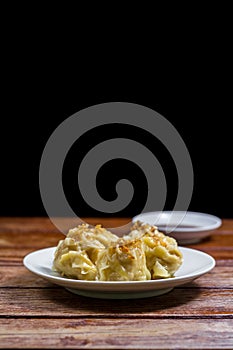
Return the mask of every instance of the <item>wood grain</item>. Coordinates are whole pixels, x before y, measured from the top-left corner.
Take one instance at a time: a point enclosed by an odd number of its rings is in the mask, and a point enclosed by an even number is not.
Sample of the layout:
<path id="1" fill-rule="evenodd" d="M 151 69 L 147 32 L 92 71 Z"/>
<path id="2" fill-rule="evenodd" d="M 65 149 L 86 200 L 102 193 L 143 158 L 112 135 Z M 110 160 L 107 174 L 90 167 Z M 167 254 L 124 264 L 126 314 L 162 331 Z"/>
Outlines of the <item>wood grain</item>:
<path id="1" fill-rule="evenodd" d="M 50 220 L 49 218 L 41 217 L 0 217 L 0 232 L 2 233 L 11 232 L 15 233 L 19 232 L 23 233 L 32 232 L 42 232 L 59 233 L 59 231 Z M 127 224 L 131 221 L 131 218 L 113 218 L 115 217 L 108 218 L 89 218 L 83 217 L 82 220 L 92 225 L 101 224 L 108 227 L 115 227 Z M 222 226 L 213 232 L 213 235 L 218 233 L 229 234 L 233 234 L 233 219 L 222 219 Z M 60 218 L 60 221 L 64 223 L 68 227 L 74 227 L 73 225 L 77 224 L 78 220 L 74 218 Z"/>
<path id="2" fill-rule="evenodd" d="M 204 349 L 217 349 L 215 348 L 228 349 L 233 345 L 233 336 L 232 332 L 233 324 L 233 320 L 222 320 L 218 319 L 214 320 L 207 318 L 194 323 L 192 319 L 178 320 L 160 320 L 146 319 L 140 322 L 136 319 L 125 319 L 123 323 L 120 319 L 110 318 L 106 320 L 100 319 L 87 319 L 70 320 L 64 319 L 57 320 L 37 319 L 4 320 L 0 321 L 0 342 L 2 347 L 7 348 L 18 348 L 19 346 L 23 348 L 36 348 L 40 343 L 40 348 L 75 348 L 122 349 L 191 349 L 195 348 Z"/>
<path id="3" fill-rule="evenodd" d="M 0 271 L 0 287 L 20 288 L 24 288 L 49 287 L 53 286 L 57 288 L 58 287 L 49 282 L 41 278 L 36 276 L 27 270 L 21 263 L 12 265 L 8 265 L 5 263 Z M 195 281 L 195 283 L 191 284 L 187 284 L 182 287 L 188 288 L 192 285 L 192 288 L 217 288 L 221 289 L 226 288 L 226 289 L 233 288 L 233 278 L 232 269 L 233 265 L 227 266 L 226 262 L 233 262 L 233 260 L 219 260 L 218 265 L 209 273 L 200 277 L 200 278 Z"/>
<path id="4" fill-rule="evenodd" d="M 232 289 L 202 289 L 190 287 L 191 288 L 176 288 L 168 294 L 162 296 L 143 299 L 131 300 L 119 300 L 115 301 L 96 299 L 91 299 L 74 295 L 62 288 L 50 288 L 20 289 L 2 288 L 0 291 L 0 301 L 1 305 L 0 315 L 5 316 L 13 316 L 17 314 L 19 316 L 41 316 L 60 317 L 95 316 L 108 317 L 111 315 L 115 317 L 125 317 L 130 316 L 139 317 L 175 317 L 173 316 L 186 317 L 204 317 L 212 315 L 216 317 L 221 315 L 230 316 L 233 314 Z"/>
<path id="5" fill-rule="evenodd" d="M 1 249 L 5 248 L 5 249 L 14 247 L 15 248 L 35 248 L 48 246 L 52 246 L 57 244 L 58 240 L 66 238 L 63 234 L 59 233 L 43 232 L 31 232 L 25 236 L 26 233 L 2 232 L 0 236 L 0 245 Z M 208 239 L 201 243 L 190 245 L 188 246 L 197 249 L 203 249 L 216 250 L 214 249 L 223 250 L 233 250 L 233 235 L 223 234 L 218 233 L 212 236 Z"/>
<path id="6" fill-rule="evenodd" d="M 0 232 L 3 233 L 29 233 L 27 232 L 34 233 L 60 233 L 57 227 L 56 228 L 49 218 L 28 218 L 16 217 L 8 218 L 0 217 Z M 110 227 L 116 227 L 124 225 L 130 222 L 132 218 L 100 218 L 80 218 L 84 221 L 92 225 L 102 224 L 103 226 Z M 58 218 L 60 224 L 65 227 L 70 228 L 74 227 L 81 222 L 75 218 Z"/>
<path id="7" fill-rule="evenodd" d="M 25 255 L 35 250 L 57 245 L 58 241 L 64 237 L 48 218 L 0 218 L 0 348 L 84 348 L 107 349 L 214 349 L 233 349 L 233 220 L 225 219 L 221 228 L 215 231 L 212 236 L 195 245 L 189 245 L 190 248 L 202 250 L 213 256 L 216 260 L 216 267 L 209 273 L 188 284 L 181 286 L 162 296 L 135 300 L 104 300 L 87 298 L 72 294 L 63 288 L 57 286 L 29 272 L 23 265 L 22 260 Z M 105 226 L 112 227 L 129 223 L 129 218 L 88 218 L 88 222 L 92 224 L 101 223 Z M 75 222 L 69 219 L 63 219 L 68 227 L 73 227 Z"/>

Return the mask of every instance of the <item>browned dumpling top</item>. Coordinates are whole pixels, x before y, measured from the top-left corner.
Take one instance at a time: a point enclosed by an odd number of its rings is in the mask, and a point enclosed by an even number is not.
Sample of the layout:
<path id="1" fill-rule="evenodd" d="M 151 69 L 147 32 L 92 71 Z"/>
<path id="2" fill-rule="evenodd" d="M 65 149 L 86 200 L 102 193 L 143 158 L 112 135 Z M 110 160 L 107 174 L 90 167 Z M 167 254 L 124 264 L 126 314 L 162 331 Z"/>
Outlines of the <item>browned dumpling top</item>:
<path id="1" fill-rule="evenodd" d="M 182 263 L 182 254 L 178 248 L 176 240 L 159 232 L 156 226 L 136 222 L 132 227 L 129 234 L 120 238 L 99 225 L 94 227 L 84 224 L 70 230 L 65 239 L 59 242 L 55 254 L 53 268 L 64 276 L 71 278 L 84 280 L 109 281 L 139 281 L 162 278 L 172 277 Z"/>

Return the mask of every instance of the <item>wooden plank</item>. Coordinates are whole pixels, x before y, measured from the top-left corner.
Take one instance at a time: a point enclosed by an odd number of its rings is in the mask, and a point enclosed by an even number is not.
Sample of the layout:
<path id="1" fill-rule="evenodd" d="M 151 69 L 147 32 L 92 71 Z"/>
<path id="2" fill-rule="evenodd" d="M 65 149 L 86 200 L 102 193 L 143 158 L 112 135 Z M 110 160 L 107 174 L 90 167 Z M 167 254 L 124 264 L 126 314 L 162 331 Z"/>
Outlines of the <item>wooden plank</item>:
<path id="1" fill-rule="evenodd" d="M 218 247 L 218 249 L 225 248 L 233 248 L 233 231 L 230 235 L 230 233 L 225 233 L 218 231 L 219 232 L 212 235 L 198 243 L 190 245 L 188 245 L 188 247 L 196 249 L 201 249 L 202 247 L 206 247 L 209 249 Z"/>
<path id="2" fill-rule="evenodd" d="M 100 319 L 79 319 L 73 320 L 61 319 L 57 320 L 39 319 L 22 319 L 18 320 L 10 319 L 0 320 L 0 340 L 2 348 L 45 348 L 70 348 L 113 349 L 197 349 L 231 349 L 233 346 L 233 320 L 210 319 L 200 320 L 192 320 L 188 319 L 182 320 L 155 320 L 151 319 L 140 322 L 136 319 L 126 319 L 122 320 L 109 318 L 108 320 Z"/>
<path id="3" fill-rule="evenodd" d="M 99 316 L 107 318 L 113 316 L 118 318 L 135 316 L 139 318 L 144 317 L 199 317 L 214 316 L 212 317 L 227 316 L 232 317 L 233 311 L 233 296 L 232 289 L 213 289 L 191 288 L 176 288 L 169 293 L 161 296 L 143 299 L 125 300 L 107 300 L 88 298 L 75 295 L 67 291 L 63 288 L 42 288 L 30 289 L 0 288 L 0 316 L 24 316 L 31 317 L 36 316 L 45 317 L 43 316 L 56 317 Z"/>
<path id="4" fill-rule="evenodd" d="M 15 249 L 9 248 L 4 248 L 0 249 L 0 257 L 1 261 L 19 261 L 22 263 L 23 258 L 28 254 L 34 251 L 38 249 L 36 248 L 35 250 L 35 247 L 28 247 L 26 248 L 19 248 Z M 46 245 L 47 244 L 42 242 L 42 246 L 38 248 L 39 249 L 49 247 Z"/>
<path id="5" fill-rule="evenodd" d="M 192 249 L 196 249 L 204 252 L 212 256 L 214 259 L 219 260 L 224 260 L 231 259 L 232 261 L 233 255 L 233 248 L 231 247 L 216 247 L 210 248 L 206 246 L 202 245 L 204 246 L 196 247 L 192 247 Z M 189 247 L 188 245 L 187 247 Z"/>
<path id="6" fill-rule="evenodd" d="M 17 233 L 19 232 L 12 232 L 10 233 L 6 232 L 2 232 L 0 235 L 0 248 L 10 248 L 12 247 L 17 248 L 34 247 L 36 248 L 44 246 L 50 246 L 57 245 L 58 241 L 65 238 L 64 234 L 59 233 L 43 232 L 26 232 L 28 233 L 23 232 Z M 201 249 L 204 247 L 208 249 L 214 249 L 218 248 L 219 250 L 223 248 L 233 249 L 233 234 L 223 234 L 219 235 L 213 235 L 207 239 L 197 244 L 187 245 L 188 247 L 196 249 Z"/>
<path id="7" fill-rule="evenodd" d="M 47 232 L 52 233 L 59 233 L 59 231 L 50 220 L 49 218 L 43 217 L 29 217 L 31 218 L 23 217 L 0 217 L 0 233 L 26 233 L 30 232 L 45 233 Z M 130 222 L 132 218 L 116 218 L 112 217 L 108 218 L 100 218 L 80 218 L 85 222 L 89 223 L 90 225 L 94 225 L 101 224 L 107 227 L 116 227 L 124 225 Z M 81 223 L 80 221 L 75 218 L 59 218 L 59 223 L 67 229 L 74 227 Z"/>
<path id="8" fill-rule="evenodd" d="M 43 232 L 58 233 L 59 231 L 47 217 L 0 217 L 0 232 L 16 232 L 18 233 L 23 232 Z M 124 225 L 130 222 L 131 218 L 114 217 L 106 218 L 101 217 L 91 218 L 87 218 L 85 217 L 81 219 L 90 224 L 95 225 L 100 223 L 108 227 L 115 227 Z M 225 234 L 233 234 L 233 219 L 223 219 L 223 223 L 221 227 L 214 231 L 214 234 L 218 234 L 222 232 Z M 65 226 L 70 227 L 74 227 L 78 222 L 76 218 L 60 218 L 60 220 Z"/>
<path id="9" fill-rule="evenodd" d="M 22 258 L 20 257 L 2 257 L 0 254 L 0 267 L 5 266 L 22 266 Z M 1 251 L 0 249 L 0 253 L 1 255 Z"/>
<path id="10" fill-rule="evenodd" d="M 0 269 L 0 288 L 4 287 L 13 288 L 11 287 L 18 288 L 45 288 L 49 287 L 52 288 L 56 288 L 57 286 L 33 274 L 29 271 L 21 264 L 22 265 L 16 265 L 2 266 Z"/>
<path id="11" fill-rule="evenodd" d="M 225 259 L 227 260 L 223 259 L 220 259 L 216 261 L 216 265 L 219 266 L 233 266 L 233 259 Z"/>
<path id="12" fill-rule="evenodd" d="M 10 233 L 1 233 L 0 236 L 0 245 L 1 249 L 6 248 L 20 249 L 21 248 L 29 248 L 38 249 L 44 247 L 54 246 L 57 245 L 58 241 L 65 238 L 65 235 L 56 233 L 39 232 L 23 233 L 12 232 Z"/>
<path id="13" fill-rule="evenodd" d="M 217 230 L 224 232 L 224 233 L 227 232 L 232 234 L 233 232 L 233 219 L 222 219 L 222 226 Z"/>
<path id="14" fill-rule="evenodd" d="M 13 287 L 17 288 L 24 287 L 22 288 L 53 287 L 53 285 L 56 289 L 56 285 L 52 284 L 30 272 L 22 265 L 6 265 L 0 269 L 0 287 Z M 192 286 L 192 288 L 223 288 L 227 289 L 229 288 L 233 288 L 233 260 L 228 260 L 232 262 L 231 266 L 225 266 L 221 264 L 217 266 L 210 272 L 202 276 L 195 281 L 195 283 L 185 285 L 181 288 L 189 287 Z"/>
<path id="15" fill-rule="evenodd" d="M 34 251 L 38 249 L 46 248 L 51 246 L 55 246 L 57 244 L 53 244 L 49 245 L 45 241 L 41 241 L 41 244 L 37 247 L 17 247 L 17 249 L 11 248 L 0 248 L 0 262 L 9 261 L 18 261 L 22 261 L 25 256 L 29 253 Z M 203 245 L 201 249 L 198 249 L 205 252 L 211 255 L 212 256 L 217 260 L 226 260 L 231 259 L 232 261 L 233 255 L 233 248 L 229 247 L 228 246 L 225 250 L 223 249 L 219 249 L 219 246 L 214 249 L 209 249 Z M 53 242 L 56 243 L 58 242 Z"/>
<path id="16" fill-rule="evenodd" d="M 54 233 L 55 231 L 57 234 L 58 230 L 57 229 L 48 218 L 44 217 L 38 218 L 40 217 L 29 217 L 31 218 L 24 217 L 0 217 L 0 232 L 3 233 L 10 233 L 15 232 L 13 233 L 32 232 L 50 232 Z"/>
<path id="17" fill-rule="evenodd" d="M 32 217 L 31 221 L 26 221 L 25 225 L 22 224 L 21 220 L 12 222 L 1 223 L 1 217 L 0 220 L 0 248 L 9 248 L 13 247 L 22 248 L 29 247 L 40 248 L 40 247 L 57 245 L 58 241 L 64 238 L 64 235 L 57 230 L 52 230 L 46 219 L 42 219 L 37 222 Z M 190 248 L 200 249 L 205 248 L 209 249 L 213 248 L 216 249 L 216 248 L 220 249 L 224 247 L 228 249 L 233 249 L 233 220 L 231 220 L 232 224 L 232 230 L 223 230 L 219 229 L 215 231 L 213 235 L 197 244 L 189 245 Z M 109 222 L 105 220 L 107 219 L 102 219 L 104 226 Z M 124 218 L 123 221 L 119 221 L 120 224 L 124 224 L 125 220 Z M 117 220 L 110 222 L 116 224 Z M 73 227 L 72 223 L 68 227 Z M 99 221 L 95 219 L 97 223 L 101 221 Z M 25 239 L 26 233 L 27 235 Z"/>

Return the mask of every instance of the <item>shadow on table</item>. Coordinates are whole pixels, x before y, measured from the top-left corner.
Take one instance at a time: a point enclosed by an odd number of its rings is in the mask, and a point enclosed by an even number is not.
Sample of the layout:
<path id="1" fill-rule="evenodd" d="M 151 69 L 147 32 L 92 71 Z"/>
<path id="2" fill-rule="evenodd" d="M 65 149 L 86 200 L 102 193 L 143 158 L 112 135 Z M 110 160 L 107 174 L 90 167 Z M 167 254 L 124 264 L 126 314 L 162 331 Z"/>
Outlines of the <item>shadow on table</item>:
<path id="1" fill-rule="evenodd" d="M 44 297 L 51 299 L 51 302 L 55 302 L 58 309 L 60 304 L 61 311 L 69 312 L 71 316 L 75 316 L 76 312 L 78 317 L 82 314 L 89 316 L 93 315 L 98 316 L 96 315 L 110 314 L 114 316 L 126 314 L 139 314 L 161 312 L 166 309 L 170 309 L 169 313 L 172 313 L 173 308 L 176 308 L 176 315 L 178 306 L 180 312 L 185 311 L 185 305 L 198 298 L 201 292 L 201 288 L 194 281 L 184 287 L 178 287 L 166 294 L 160 296 L 137 299 L 126 299 L 122 300 L 118 299 L 101 299 L 84 297 L 72 293 L 63 288 L 49 289 L 43 289 Z"/>

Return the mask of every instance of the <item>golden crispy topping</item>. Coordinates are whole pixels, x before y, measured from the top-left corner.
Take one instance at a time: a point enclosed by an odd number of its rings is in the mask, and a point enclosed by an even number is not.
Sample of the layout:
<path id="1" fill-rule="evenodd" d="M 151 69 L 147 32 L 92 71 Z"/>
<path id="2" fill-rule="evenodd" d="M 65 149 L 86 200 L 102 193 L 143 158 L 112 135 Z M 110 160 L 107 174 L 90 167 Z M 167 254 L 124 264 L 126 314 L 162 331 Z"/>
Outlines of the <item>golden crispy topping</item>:
<path id="1" fill-rule="evenodd" d="M 68 277 L 87 280 L 116 281 L 141 280 L 164 278 L 172 277 L 182 263 L 182 255 L 177 246 L 177 242 L 173 238 L 169 237 L 158 231 L 157 227 L 146 224 L 137 221 L 132 227 L 129 234 L 120 238 L 104 228 L 99 224 L 94 227 L 84 224 L 70 230 L 65 239 L 59 242 L 55 253 L 54 264 L 54 269 L 63 275 Z"/>

